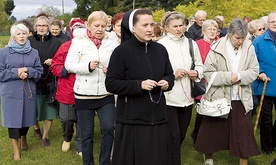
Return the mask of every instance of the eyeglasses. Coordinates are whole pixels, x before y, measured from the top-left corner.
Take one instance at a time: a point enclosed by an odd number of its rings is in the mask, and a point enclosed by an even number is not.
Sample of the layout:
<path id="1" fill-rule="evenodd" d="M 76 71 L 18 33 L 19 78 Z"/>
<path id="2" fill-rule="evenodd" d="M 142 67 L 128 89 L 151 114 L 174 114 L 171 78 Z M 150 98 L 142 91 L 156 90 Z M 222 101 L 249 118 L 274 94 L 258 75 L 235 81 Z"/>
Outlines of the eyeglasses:
<path id="1" fill-rule="evenodd" d="M 45 25 L 41 25 L 37 24 L 36 27 L 41 28 L 41 27 L 44 28 L 49 26 L 44 24 Z"/>
<path id="2" fill-rule="evenodd" d="M 259 28 L 258 31 L 265 31 L 266 30 L 264 26 L 263 28 Z"/>
<path id="3" fill-rule="evenodd" d="M 217 32 L 217 29 L 215 28 L 209 28 L 205 30 Z"/>
<path id="4" fill-rule="evenodd" d="M 207 19 L 198 19 L 199 22 L 203 22 Z"/>

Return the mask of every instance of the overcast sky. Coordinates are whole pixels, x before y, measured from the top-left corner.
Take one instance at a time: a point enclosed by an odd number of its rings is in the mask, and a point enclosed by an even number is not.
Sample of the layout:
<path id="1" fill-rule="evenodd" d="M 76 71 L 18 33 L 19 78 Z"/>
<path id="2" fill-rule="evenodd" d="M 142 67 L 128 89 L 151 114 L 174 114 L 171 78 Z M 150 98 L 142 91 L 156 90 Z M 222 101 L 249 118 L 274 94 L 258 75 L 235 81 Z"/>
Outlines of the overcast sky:
<path id="1" fill-rule="evenodd" d="M 37 10 L 42 7 L 42 5 L 52 6 L 58 8 L 62 14 L 62 1 L 64 2 L 64 12 L 67 13 L 69 12 L 70 13 L 76 8 L 76 4 L 74 0 L 18 0 L 14 0 L 14 5 L 16 6 L 13 11 L 12 15 L 18 19 L 16 20 L 19 20 L 27 18 L 29 16 L 37 15 Z"/>

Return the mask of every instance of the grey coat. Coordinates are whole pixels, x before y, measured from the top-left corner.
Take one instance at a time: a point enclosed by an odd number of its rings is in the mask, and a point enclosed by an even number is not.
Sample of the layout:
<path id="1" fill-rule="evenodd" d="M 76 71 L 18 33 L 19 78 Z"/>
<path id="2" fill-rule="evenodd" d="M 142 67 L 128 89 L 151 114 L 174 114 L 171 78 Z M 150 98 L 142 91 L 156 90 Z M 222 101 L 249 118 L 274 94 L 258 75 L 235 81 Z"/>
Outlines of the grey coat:
<path id="1" fill-rule="evenodd" d="M 231 92 L 232 88 L 231 79 L 232 70 L 230 62 L 229 57 L 226 50 L 226 44 L 227 36 L 222 38 L 211 45 L 211 49 L 207 56 L 204 66 L 205 67 L 204 72 L 204 76 L 209 83 L 211 76 L 213 72 L 219 72 L 216 76 L 215 80 L 211 86 L 210 90 L 205 95 L 206 100 L 214 100 L 225 97 L 230 104 L 231 100 Z M 254 80 L 258 77 L 259 71 L 259 66 L 253 46 L 250 41 L 244 41 L 242 48 L 241 56 L 238 71 L 241 75 L 241 79 L 239 83 L 239 95 L 242 103 L 243 103 L 246 113 L 253 109 L 253 103 L 251 85 Z"/>
<path id="2" fill-rule="evenodd" d="M 35 124 L 36 118 L 36 81 L 38 81 L 42 74 L 43 70 L 37 50 L 33 49 L 28 53 L 23 54 L 17 53 L 9 47 L 7 47 L 0 50 L 0 66 L 1 98 L 2 120 L 2 126 L 9 128 L 19 128 L 31 126 Z M 27 67 L 28 71 L 28 81 L 20 79 L 18 75 L 18 68 L 22 67 Z"/>

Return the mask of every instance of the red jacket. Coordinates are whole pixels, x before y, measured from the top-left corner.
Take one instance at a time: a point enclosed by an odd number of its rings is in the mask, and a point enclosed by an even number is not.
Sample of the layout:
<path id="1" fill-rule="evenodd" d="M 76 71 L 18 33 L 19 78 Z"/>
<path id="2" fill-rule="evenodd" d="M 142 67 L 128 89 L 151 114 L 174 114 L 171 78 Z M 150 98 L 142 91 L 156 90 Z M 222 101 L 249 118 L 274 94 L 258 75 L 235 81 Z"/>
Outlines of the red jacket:
<path id="1" fill-rule="evenodd" d="M 66 104 L 74 104 L 74 100 L 75 100 L 73 88 L 76 77 L 75 74 L 71 73 L 67 73 L 69 72 L 65 69 L 64 65 L 70 46 L 72 42 L 72 40 L 69 40 L 61 45 L 57 51 L 55 55 L 52 59 L 52 64 L 50 68 L 50 69 L 53 74 L 58 77 L 58 83 L 56 95 L 56 100 L 61 103 Z"/>

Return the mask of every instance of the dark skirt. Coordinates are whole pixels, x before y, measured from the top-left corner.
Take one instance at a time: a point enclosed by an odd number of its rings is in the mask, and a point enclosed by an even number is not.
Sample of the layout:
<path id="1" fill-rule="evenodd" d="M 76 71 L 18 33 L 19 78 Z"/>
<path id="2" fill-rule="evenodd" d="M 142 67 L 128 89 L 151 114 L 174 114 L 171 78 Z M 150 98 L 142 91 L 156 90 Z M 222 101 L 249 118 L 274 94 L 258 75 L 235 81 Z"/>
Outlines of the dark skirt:
<path id="1" fill-rule="evenodd" d="M 115 138 L 114 144 L 114 148 L 112 160 L 112 165 L 171 165 L 170 161 L 169 152 L 169 144 L 168 127 L 167 123 L 152 126 L 146 125 L 132 125 L 126 124 L 116 123 Z"/>
<path id="2" fill-rule="evenodd" d="M 37 103 L 37 120 L 39 121 L 48 120 L 52 120 L 57 118 L 58 112 L 57 108 L 54 106 L 47 103 L 46 95 L 43 95 L 37 94 L 37 99 L 36 97 Z"/>
<path id="3" fill-rule="evenodd" d="M 8 128 L 9 138 L 16 139 L 18 139 L 22 136 L 26 136 L 28 132 L 29 128 L 30 127 L 25 127 L 21 128 Z"/>
<path id="4" fill-rule="evenodd" d="M 245 110 L 243 105 L 241 101 L 232 101 L 231 106 L 232 104 L 232 109 L 229 114 L 228 119 L 212 117 L 204 116 L 200 128 L 196 142 L 195 147 L 196 150 L 203 153 L 208 154 L 214 153 L 221 150 L 229 150 L 230 155 L 239 157 L 244 158 L 259 155 L 260 153 L 255 140 L 251 118 L 251 111 L 245 115 Z"/>

